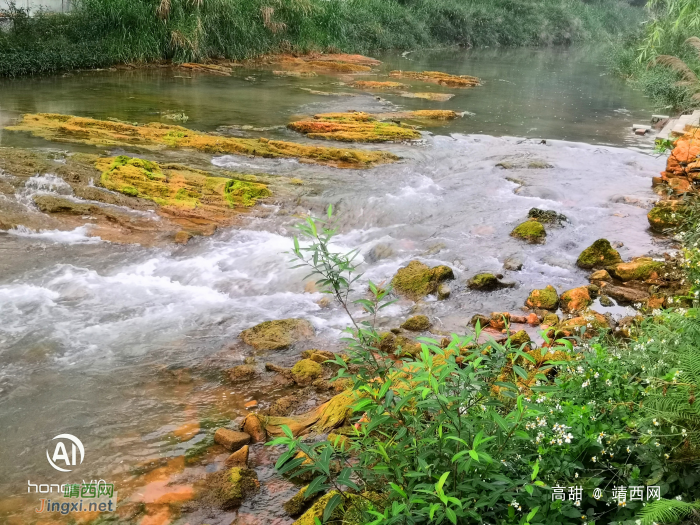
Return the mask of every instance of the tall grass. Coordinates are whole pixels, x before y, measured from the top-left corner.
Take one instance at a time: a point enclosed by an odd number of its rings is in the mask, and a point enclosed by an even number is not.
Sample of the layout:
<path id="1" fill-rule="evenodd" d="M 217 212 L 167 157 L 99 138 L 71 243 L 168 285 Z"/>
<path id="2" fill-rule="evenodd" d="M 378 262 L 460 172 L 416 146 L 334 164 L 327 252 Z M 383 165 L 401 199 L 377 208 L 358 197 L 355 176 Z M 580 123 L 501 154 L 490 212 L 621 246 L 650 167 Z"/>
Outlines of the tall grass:
<path id="1" fill-rule="evenodd" d="M 214 0 L 76 0 L 74 11 L 68 15 L 42 13 L 30 19 L 15 9 L 15 27 L 8 33 L 0 33 L 0 77 L 54 72 L 67 69 L 97 67 L 118 63 L 162 60 L 189 61 L 218 57 L 240 59 L 277 51 L 338 51 L 367 53 L 382 49 L 406 49 L 452 45 L 469 46 L 534 46 L 564 44 L 608 37 L 619 33 L 637 20 L 637 11 L 624 0 Z"/>

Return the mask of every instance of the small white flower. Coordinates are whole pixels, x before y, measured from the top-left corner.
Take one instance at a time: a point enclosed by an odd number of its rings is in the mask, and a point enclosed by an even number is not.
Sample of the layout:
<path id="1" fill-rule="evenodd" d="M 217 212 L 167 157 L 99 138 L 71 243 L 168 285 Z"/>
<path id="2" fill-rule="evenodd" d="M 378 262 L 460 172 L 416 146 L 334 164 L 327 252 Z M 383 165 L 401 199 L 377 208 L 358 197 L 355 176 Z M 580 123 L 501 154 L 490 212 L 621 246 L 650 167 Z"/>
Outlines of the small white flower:
<path id="1" fill-rule="evenodd" d="M 597 378 L 595 379 L 599 378 L 599 374 L 597 371 L 594 375 L 594 378 Z"/>
<path id="2" fill-rule="evenodd" d="M 597 457 L 595 456 L 594 455 L 591 459 L 593 463 L 597 462 Z"/>

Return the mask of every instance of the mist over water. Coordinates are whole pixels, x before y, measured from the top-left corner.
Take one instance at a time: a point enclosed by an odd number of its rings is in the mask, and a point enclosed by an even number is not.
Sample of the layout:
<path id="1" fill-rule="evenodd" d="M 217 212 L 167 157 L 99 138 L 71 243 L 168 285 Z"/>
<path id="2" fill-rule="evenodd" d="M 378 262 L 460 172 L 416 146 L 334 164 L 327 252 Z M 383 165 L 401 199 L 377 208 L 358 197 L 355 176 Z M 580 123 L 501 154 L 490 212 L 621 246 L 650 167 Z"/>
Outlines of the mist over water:
<path id="1" fill-rule="evenodd" d="M 436 107 L 476 113 L 432 130 L 419 145 L 381 145 L 403 157 L 403 161 L 367 170 L 341 170 L 289 161 L 220 156 L 211 160 L 214 165 L 241 171 L 278 173 L 301 178 L 310 189 L 292 206 L 268 203 L 268 218 L 249 218 L 241 229 L 222 229 L 210 238 L 194 238 L 185 246 L 149 248 L 108 243 L 88 236 L 89 225 L 71 231 L 14 229 L 0 235 L 0 452 L 0 488 L 7 494 L 21 493 L 27 479 L 59 478 L 45 460 L 44 448 L 53 436 L 66 431 L 82 438 L 88 459 L 76 474 L 83 479 L 128 478 L 128 470 L 144 458 L 181 456 L 184 447 L 166 438 L 178 425 L 210 415 L 239 416 L 243 402 L 259 394 L 222 383 L 220 368 L 241 363 L 252 351 L 238 340 L 239 331 L 266 320 L 299 317 L 308 319 L 317 330 L 317 339 L 307 346 L 340 350 L 339 336 L 348 321 L 339 309 L 319 306 L 322 295 L 302 281 L 305 269 L 290 269 L 293 226 L 304 212 L 319 215 L 332 203 L 339 217 L 338 250 L 360 249 L 364 280 L 387 281 L 411 259 L 453 267 L 456 276 L 448 302 L 426 301 L 419 310 L 437 319 L 442 330 L 462 331 L 472 314 L 519 309 L 530 290 L 552 284 L 561 291 L 588 282 L 574 262 L 581 251 L 601 236 L 624 244 L 619 251 L 624 258 L 663 250 L 647 230 L 646 214 L 655 198 L 649 181 L 665 162 L 648 154 L 652 142 L 629 133 L 632 119 L 649 120 L 650 104 L 619 81 L 604 76 L 604 68 L 589 62 L 573 64 L 567 51 L 485 51 L 385 57 L 387 69 L 427 69 L 482 76 L 485 86 L 461 93 L 442 105 L 382 95 L 382 101 L 365 95 L 344 99 L 314 96 L 298 88 L 349 91 L 334 78 L 281 79 L 257 71 L 258 83 L 244 82 L 243 76 L 178 78 L 171 72 L 85 73 L 52 80 L 21 80 L 2 84 L 1 121 L 25 112 L 49 111 L 144 122 L 168 108 L 189 114 L 188 128 L 211 129 L 224 125 L 272 126 L 287 122 L 291 115 L 341 109 L 417 109 Z M 508 235 L 533 206 L 564 213 L 570 221 L 561 228 L 549 228 L 546 245 L 526 245 Z M 465 281 L 480 271 L 501 272 L 516 283 L 516 289 L 485 294 L 468 290 Z M 25 189 L 28 203 L 33 191 L 70 195 L 61 178 L 47 176 L 31 178 Z M 402 301 L 391 307 L 382 323 L 388 328 L 412 311 L 412 302 Z M 50 146 L 44 141 L 6 132 L 0 135 L 1 145 Z M 182 386 L 163 378 L 163 370 L 195 369 L 195 381 Z M 261 356 L 258 361 L 292 362 L 298 351 Z M 503 272 L 505 258 L 518 257 L 524 265 L 521 272 Z M 300 139 L 283 129 L 264 134 Z"/>

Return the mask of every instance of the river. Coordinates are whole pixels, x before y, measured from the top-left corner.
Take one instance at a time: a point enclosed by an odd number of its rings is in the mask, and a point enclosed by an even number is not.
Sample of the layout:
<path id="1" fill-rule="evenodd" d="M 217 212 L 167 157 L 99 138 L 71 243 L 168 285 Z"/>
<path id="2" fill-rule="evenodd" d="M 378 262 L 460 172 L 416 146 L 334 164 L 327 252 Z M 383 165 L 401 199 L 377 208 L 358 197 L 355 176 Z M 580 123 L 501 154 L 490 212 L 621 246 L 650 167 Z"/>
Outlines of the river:
<path id="1" fill-rule="evenodd" d="M 55 523 L 48 518 L 31 516 L 38 499 L 26 496 L 27 480 L 60 483 L 92 479 L 114 481 L 131 502 L 162 503 L 168 481 L 181 488 L 220 465 L 221 457 L 183 469 L 182 453 L 206 435 L 205 423 L 245 415 L 244 403 L 256 399 L 262 406 L 285 392 L 265 384 L 232 385 L 222 379 L 221 369 L 241 363 L 253 353 L 237 339 L 240 331 L 264 320 L 299 317 L 311 320 L 319 335 L 308 348 L 342 349 L 338 339 L 348 320 L 338 308 L 321 308 L 321 295 L 301 280 L 305 272 L 289 268 L 292 226 L 306 211 L 318 215 L 332 202 L 339 216 L 338 248 L 361 248 L 365 278 L 384 282 L 411 259 L 452 266 L 456 275 L 449 300 L 394 304 L 382 322 L 387 329 L 411 313 L 420 311 L 438 320 L 441 330 L 462 332 L 472 314 L 519 309 L 530 290 L 552 284 L 561 291 L 587 283 L 586 274 L 575 267 L 577 254 L 601 236 L 620 243 L 623 258 L 664 250 L 647 228 L 646 214 L 655 198 L 649 179 L 663 169 L 664 161 L 651 155 L 653 140 L 630 133 L 632 123 L 648 121 L 653 109 L 649 100 L 606 72 L 597 54 L 579 50 L 485 50 L 384 54 L 382 69 L 434 70 L 479 76 L 484 84 L 439 103 L 390 95 L 331 96 L 317 93 L 352 93 L 338 76 L 295 78 L 274 76 L 270 71 L 236 69 L 230 78 L 165 69 L 78 72 L 47 78 L 0 82 L 0 125 L 4 126 L 23 113 L 51 112 L 146 123 L 169 111 L 187 114 L 187 127 L 208 131 L 236 124 L 242 134 L 305 141 L 283 126 L 297 115 L 343 110 L 452 109 L 465 115 L 429 131 L 419 143 L 372 146 L 399 154 L 403 161 L 366 170 L 342 170 L 290 161 L 228 156 L 208 157 L 214 165 L 252 173 L 273 173 L 302 178 L 305 189 L 294 202 L 268 201 L 239 228 L 221 229 L 211 237 L 193 238 L 186 246 L 148 247 L 102 242 L 79 228 L 66 232 L 0 232 L 0 506 L 2 523 Z M 269 454 L 256 444 L 252 460 L 264 488 L 240 509 L 238 523 L 292 523 L 279 507 L 296 489 L 274 475 Z M 550 233 L 544 245 L 524 245 L 508 234 L 536 206 L 566 214 L 570 222 Z M 71 474 L 56 473 L 47 463 L 45 451 L 55 434 L 78 435 L 86 447 L 86 461 Z M 485 293 L 468 290 L 464 281 L 479 271 L 499 272 L 510 255 L 522 260 L 523 270 L 504 274 L 517 283 L 514 290 Z M 0 130 L 0 145 L 96 152 L 105 148 L 52 143 L 24 134 Z M 185 515 L 174 523 L 230 524 L 237 514 Z M 258 357 L 258 363 L 293 364 L 302 347 Z M 158 464 L 165 477 L 144 478 L 138 469 L 144 462 Z M 125 523 L 167 523 L 169 518 L 159 521 L 121 516 Z M 429 91 L 456 92 L 434 85 Z M 44 183 L 42 191 L 61 191 Z"/>

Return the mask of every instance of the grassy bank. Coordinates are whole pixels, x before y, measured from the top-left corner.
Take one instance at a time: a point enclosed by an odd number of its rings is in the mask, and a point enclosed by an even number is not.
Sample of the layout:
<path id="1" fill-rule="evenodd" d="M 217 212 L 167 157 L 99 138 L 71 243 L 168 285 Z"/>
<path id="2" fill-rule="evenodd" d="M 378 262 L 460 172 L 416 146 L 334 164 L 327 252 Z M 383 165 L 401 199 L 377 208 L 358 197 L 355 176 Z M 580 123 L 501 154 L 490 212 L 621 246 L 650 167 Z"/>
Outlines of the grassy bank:
<path id="1" fill-rule="evenodd" d="M 625 0 L 403 0 L 79 0 L 71 15 L 45 14 L 30 18 L 18 10 L 10 10 L 15 22 L 11 32 L 0 34 L 0 77 L 47 73 L 78 68 L 102 67 L 119 63 L 164 60 L 193 61 L 216 57 L 240 59 L 277 51 L 339 51 L 365 53 L 383 49 L 410 49 L 451 45 L 470 46 L 539 46 L 605 39 L 628 28 L 638 20 L 638 10 Z"/>
<path id="2" fill-rule="evenodd" d="M 700 49 L 693 39 L 700 36 L 700 2 L 696 0 L 649 0 L 645 10 L 645 20 L 636 32 L 628 36 L 614 48 L 611 58 L 611 66 L 616 73 L 626 78 L 652 98 L 656 105 L 667 110 L 683 112 L 700 106 L 700 96 L 693 97 L 700 91 Z"/>

